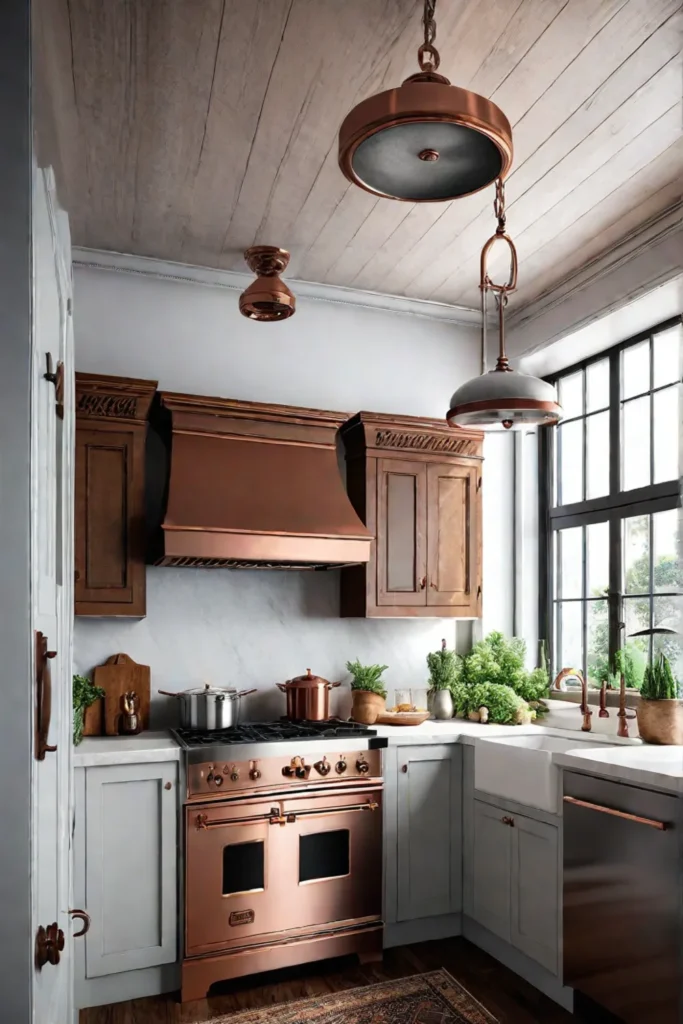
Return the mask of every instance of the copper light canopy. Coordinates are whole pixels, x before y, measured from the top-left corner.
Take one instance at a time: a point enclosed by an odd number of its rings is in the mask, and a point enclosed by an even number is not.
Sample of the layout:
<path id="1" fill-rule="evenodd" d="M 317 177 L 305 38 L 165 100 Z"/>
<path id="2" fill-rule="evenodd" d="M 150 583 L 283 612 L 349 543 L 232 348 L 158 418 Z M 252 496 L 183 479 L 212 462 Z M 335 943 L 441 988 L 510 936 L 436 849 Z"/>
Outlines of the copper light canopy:
<path id="1" fill-rule="evenodd" d="M 286 250 L 270 246 L 255 246 L 245 250 L 244 257 L 251 270 L 257 275 L 257 279 L 241 294 L 239 301 L 240 313 L 253 320 L 265 322 L 272 322 L 286 319 L 294 314 L 296 309 L 296 301 L 295 296 L 279 276 L 287 268 L 291 254 Z"/>
<path id="2" fill-rule="evenodd" d="M 450 425 L 456 427 L 476 427 L 488 430 L 503 429 L 527 425 L 553 425 L 562 417 L 562 409 L 558 403 L 555 388 L 541 379 L 514 370 L 510 367 L 505 349 L 504 313 L 509 293 L 515 290 L 517 284 L 518 260 L 515 245 L 506 232 L 504 184 L 498 179 L 494 207 L 499 222 L 496 231 L 486 242 L 482 250 L 480 266 L 480 286 L 482 302 L 482 374 L 459 387 L 452 396 L 447 418 Z M 497 302 L 499 322 L 499 356 L 494 370 L 486 372 L 487 298 L 489 292 L 493 292 Z M 507 243 L 510 255 L 510 273 L 506 284 L 495 284 L 490 278 L 487 265 L 490 252 L 497 240 Z"/>
<path id="3" fill-rule="evenodd" d="M 405 80 L 400 87 L 388 90 L 362 101 L 345 118 L 339 133 L 339 165 L 347 180 L 376 195 L 410 202 L 444 202 L 474 193 L 506 175 L 512 162 L 513 151 L 511 126 L 503 112 L 491 101 L 473 92 L 451 85 L 448 79 L 436 72 L 441 59 L 433 44 L 436 33 L 434 18 L 435 0 L 425 0 L 425 41 L 417 53 L 421 71 Z"/>

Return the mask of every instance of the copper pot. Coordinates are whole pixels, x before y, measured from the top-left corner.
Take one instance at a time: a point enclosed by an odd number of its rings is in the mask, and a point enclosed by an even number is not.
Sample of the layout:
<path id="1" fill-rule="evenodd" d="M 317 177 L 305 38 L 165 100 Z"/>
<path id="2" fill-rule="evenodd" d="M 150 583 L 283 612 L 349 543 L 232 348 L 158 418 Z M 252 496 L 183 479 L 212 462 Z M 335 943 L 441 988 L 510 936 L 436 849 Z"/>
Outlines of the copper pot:
<path id="1" fill-rule="evenodd" d="M 286 694 L 287 702 L 286 717 L 293 721 L 324 721 L 329 719 L 329 693 L 332 688 L 340 686 L 340 682 L 331 682 L 321 677 L 313 676 L 309 667 L 305 675 L 293 678 L 285 683 L 276 684 L 280 690 Z"/>

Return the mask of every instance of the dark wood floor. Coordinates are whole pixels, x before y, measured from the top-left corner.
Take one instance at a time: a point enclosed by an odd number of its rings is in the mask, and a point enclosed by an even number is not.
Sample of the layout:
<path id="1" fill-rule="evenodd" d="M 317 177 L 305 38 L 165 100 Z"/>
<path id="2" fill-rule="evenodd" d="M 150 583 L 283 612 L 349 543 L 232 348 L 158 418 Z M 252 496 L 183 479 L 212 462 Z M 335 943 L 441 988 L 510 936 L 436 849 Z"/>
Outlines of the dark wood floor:
<path id="1" fill-rule="evenodd" d="M 81 1011 L 80 1024 L 195 1024 L 217 1015 L 314 996 L 433 970 L 444 967 L 497 1017 L 501 1024 L 576 1024 L 576 1019 L 489 956 L 460 937 L 386 950 L 383 963 L 361 966 L 352 957 L 313 964 L 217 986 L 209 998 L 181 1006 L 173 996 L 144 999 Z"/>

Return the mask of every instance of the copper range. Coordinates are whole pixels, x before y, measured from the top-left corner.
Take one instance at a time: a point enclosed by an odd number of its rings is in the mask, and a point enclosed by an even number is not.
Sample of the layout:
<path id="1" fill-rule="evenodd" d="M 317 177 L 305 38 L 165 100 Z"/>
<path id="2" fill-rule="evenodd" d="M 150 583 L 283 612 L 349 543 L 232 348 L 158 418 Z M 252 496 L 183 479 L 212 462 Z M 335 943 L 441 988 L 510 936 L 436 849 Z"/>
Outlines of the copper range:
<path id="1" fill-rule="evenodd" d="M 187 790 L 185 809 L 185 943 L 182 976 L 182 1001 L 202 998 L 216 981 L 356 952 L 362 960 L 382 958 L 382 746 L 387 744 L 370 729 L 347 722 L 249 724 L 220 732 L 200 733 L 178 730 L 175 735 L 184 750 Z"/>

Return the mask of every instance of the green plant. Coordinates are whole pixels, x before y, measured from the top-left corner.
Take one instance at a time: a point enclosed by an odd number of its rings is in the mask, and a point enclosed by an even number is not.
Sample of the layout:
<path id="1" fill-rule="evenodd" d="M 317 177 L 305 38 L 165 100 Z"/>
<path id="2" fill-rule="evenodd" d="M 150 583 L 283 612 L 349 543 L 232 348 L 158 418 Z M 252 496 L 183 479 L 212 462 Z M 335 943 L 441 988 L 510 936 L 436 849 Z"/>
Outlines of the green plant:
<path id="1" fill-rule="evenodd" d="M 454 695 L 454 703 L 456 712 L 466 715 L 473 711 L 477 711 L 483 706 L 489 710 L 489 721 L 498 724 L 512 724 L 518 722 L 523 714 L 528 708 L 527 703 L 507 685 L 488 682 L 468 684 L 457 684 Z"/>
<path id="2" fill-rule="evenodd" d="M 469 685 L 486 682 L 509 687 L 525 701 L 537 700 L 547 695 L 549 687 L 549 677 L 547 671 L 540 667 L 529 672 L 525 668 L 526 645 L 523 639 L 515 637 L 508 639 L 500 632 L 495 631 L 474 645 L 469 655 L 465 658 L 463 674 L 464 681 Z"/>
<path id="3" fill-rule="evenodd" d="M 347 662 L 346 667 L 352 677 L 351 684 L 351 690 L 362 690 L 374 693 L 384 698 L 387 696 L 387 691 L 381 679 L 382 674 L 387 670 L 388 665 L 376 665 L 364 666 L 358 660 Z"/>
<path id="4" fill-rule="evenodd" d="M 675 699 L 679 697 L 679 686 L 673 675 L 668 659 L 662 651 L 657 657 L 653 664 L 646 667 L 641 690 L 641 697 L 648 700 L 658 700 Z"/>
<path id="5" fill-rule="evenodd" d="M 104 696 L 105 692 L 102 688 L 95 685 L 91 680 L 84 676 L 74 674 L 72 685 L 73 719 L 73 741 L 75 745 L 79 744 L 83 737 L 84 717 L 86 709 L 96 701 Z"/>
<path id="6" fill-rule="evenodd" d="M 462 672 L 462 659 L 452 650 L 446 649 L 446 641 L 444 639 L 441 649 L 428 653 L 426 659 L 430 676 L 429 682 L 431 691 L 448 690 L 452 692 L 460 680 Z"/>

